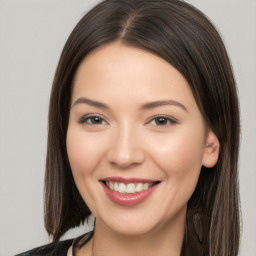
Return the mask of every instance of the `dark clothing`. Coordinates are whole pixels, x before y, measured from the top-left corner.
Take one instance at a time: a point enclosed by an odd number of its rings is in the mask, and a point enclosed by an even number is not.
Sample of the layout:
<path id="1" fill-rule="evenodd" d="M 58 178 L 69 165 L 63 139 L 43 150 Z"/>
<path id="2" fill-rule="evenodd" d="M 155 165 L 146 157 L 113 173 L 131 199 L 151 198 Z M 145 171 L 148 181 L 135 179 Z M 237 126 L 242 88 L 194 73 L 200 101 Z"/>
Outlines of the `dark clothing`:
<path id="1" fill-rule="evenodd" d="M 68 250 L 73 243 L 74 240 L 73 239 L 69 239 L 71 240 L 59 241 L 60 242 L 50 244 L 46 246 L 42 246 L 31 250 L 27 252 L 22 253 L 15 256 L 39 256 L 37 255 L 46 256 L 67 256 L 67 254 Z"/>
<path id="2" fill-rule="evenodd" d="M 94 231 L 91 231 L 87 233 L 74 239 L 64 240 L 66 241 L 60 241 L 39 247 L 23 253 L 14 256 L 67 256 L 68 251 L 71 246 L 72 246 L 72 252 L 73 256 L 77 255 L 76 254 L 76 250 L 77 248 L 81 248 L 83 246 L 92 238 Z"/>

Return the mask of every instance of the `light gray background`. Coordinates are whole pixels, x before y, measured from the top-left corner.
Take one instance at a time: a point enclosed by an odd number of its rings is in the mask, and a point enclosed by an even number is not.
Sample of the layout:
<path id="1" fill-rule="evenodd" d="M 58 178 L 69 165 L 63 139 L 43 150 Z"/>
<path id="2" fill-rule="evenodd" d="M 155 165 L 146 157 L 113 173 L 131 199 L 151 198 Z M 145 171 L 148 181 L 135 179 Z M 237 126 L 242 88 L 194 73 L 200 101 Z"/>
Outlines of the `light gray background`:
<path id="1" fill-rule="evenodd" d="M 92 7 L 98 0 L 0 0 L 0 256 L 7 256 L 50 242 L 43 226 L 43 185 L 47 127 L 47 111 L 51 84 L 59 56 L 65 41 L 72 29 L 88 8 Z M 189 0 L 197 7 L 207 14 L 219 29 L 223 37 L 232 61 L 238 85 L 242 118 L 242 142 L 240 160 L 240 185 L 243 220 L 243 231 L 240 255 L 245 256 L 256 256 L 255 234 L 256 226 L 256 159 L 256 114 L 256 15 L 256 0 Z M 67 236 L 75 236 L 82 232 L 80 228 Z"/>

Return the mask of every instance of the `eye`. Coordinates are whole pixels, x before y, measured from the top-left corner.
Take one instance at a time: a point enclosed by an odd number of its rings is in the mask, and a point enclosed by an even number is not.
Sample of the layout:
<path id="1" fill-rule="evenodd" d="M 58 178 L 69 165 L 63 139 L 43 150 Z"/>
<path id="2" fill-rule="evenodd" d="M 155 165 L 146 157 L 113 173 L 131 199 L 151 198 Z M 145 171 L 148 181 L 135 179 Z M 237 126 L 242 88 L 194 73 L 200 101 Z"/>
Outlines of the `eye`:
<path id="1" fill-rule="evenodd" d="M 164 127 L 169 126 L 178 122 L 168 117 L 160 116 L 158 116 L 156 117 L 152 119 L 150 119 L 152 120 L 148 123 L 155 126 L 162 126 Z"/>
<path id="2" fill-rule="evenodd" d="M 104 119 L 99 116 L 95 115 L 93 116 L 85 116 L 81 118 L 78 122 L 78 123 L 82 124 L 97 125 L 106 125 L 107 123 Z"/>

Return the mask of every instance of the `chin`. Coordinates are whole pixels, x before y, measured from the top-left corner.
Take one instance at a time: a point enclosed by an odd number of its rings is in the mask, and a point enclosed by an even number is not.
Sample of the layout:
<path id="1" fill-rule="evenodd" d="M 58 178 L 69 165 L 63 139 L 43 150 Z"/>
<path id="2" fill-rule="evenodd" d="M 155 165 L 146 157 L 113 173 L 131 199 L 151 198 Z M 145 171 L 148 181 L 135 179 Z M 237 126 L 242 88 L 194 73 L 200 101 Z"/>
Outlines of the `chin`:
<path id="1" fill-rule="evenodd" d="M 131 211 L 133 209 L 130 209 L 129 212 L 124 212 L 117 214 L 112 212 L 111 216 L 100 216 L 96 217 L 96 224 L 102 227 L 105 226 L 106 230 L 111 230 L 111 232 L 116 233 L 123 236 L 140 236 L 145 235 L 156 232 L 167 224 L 173 222 L 171 221 L 172 217 L 170 216 L 161 216 L 159 213 L 159 216 L 156 216 L 155 212 L 149 211 L 145 212 Z"/>
<path id="2" fill-rule="evenodd" d="M 111 223 L 111 226 L 108 227 L 114 232 L 120 234 L 118 235 L 129 236 L 140 236 L 145 235 L 151 232 L 155 229 L 153 228 L 158 225 L 154 225 L 154 223 L 144 223 L 132 222 L 128 222 L 126 223 Z"/>

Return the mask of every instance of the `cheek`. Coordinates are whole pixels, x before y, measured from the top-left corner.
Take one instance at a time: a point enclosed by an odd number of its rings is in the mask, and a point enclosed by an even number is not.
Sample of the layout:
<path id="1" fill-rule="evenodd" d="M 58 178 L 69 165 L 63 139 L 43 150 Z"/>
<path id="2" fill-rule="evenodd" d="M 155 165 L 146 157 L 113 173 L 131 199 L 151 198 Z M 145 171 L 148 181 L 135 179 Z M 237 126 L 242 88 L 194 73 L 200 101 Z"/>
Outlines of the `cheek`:
<path id="1" fill-rule="evenodd" d="M 190 130 L 189 132 L 184 132 L 176 133 L 172 136 L 164 137 L 160 144 L 158 140 L 157 142 L 158 146 L 148 147 L 154 150 L 150 154 L 154 156 L 156 162 L 157 161 L 167 173 L 173 173 L 178 175 L 184 173 L 190 172 L 191 170 L 195 168 L 197 169 L 201 167 L 202 163 L 204 148 L 204 140 L 203 133 L 196 134 L 192 134 Z"/>
<path id="2" fill-rule="evenodd" d="M 90 205 L 91 200 L 93 200 L 93 189 L 94 183 L 96 179 L 92 178 L 96 176 L 95 171 L 96 167 L 99 163 L 99 162 L 102 157 L 102 153 L 101 148 L 97 140 L 92 139 L 92 140 L 88 139 L 88 134 L 76 128 L 71 126 L 68 130 L 67 135 L 66 142 L 68 157 L 75 183 L 81 195 L 86 203 Z"/>
<path id="3" fill-rule="evenodd" d="M 192 133 L 190 129 L 179 133 L 175 133 L 175 136 L 171 136 L 167 139 L 162 141 L 161 146 L 151 153 L 152 158 L 156 164 L 160 167 L 166 177 L 168 188 L 176 195 L 175 199 L 177 202 L 187 202 L 192 194 L 195 188 L 201 171 L 204 148 L 204 134 L 203 130 L 196 133 Z"/>
<path id="4" fill-rule="evenodd" d="M 98 163 L 99 159 L 101 159 L 103 152 L 102 144 L 96 139 L 89 139 L 87 134 L 82 131 L 78 131 L 80 130 L 72 127 L 68 129 L 66 143 L 68 156 L 72 171 L 74 176 L 78 175 L 89 175 Z"/>
<path id="5" fill-rule="evenodd" d="M 70 126 L 67 133 L 66 143 L 68 156 L 72 172 L 76 186 L 84 201 L 93 213 L 96 215 L 95 208 L 95 203 L 97 194 L 94 193 L 95 187 L 99 186 L 97 179 L 97 173 L 95 170 L 101 161 L 104 150 L 99 140 L 90 134 L 89 135 L 82 131 L 81 132 L 78 128 Z"/>

